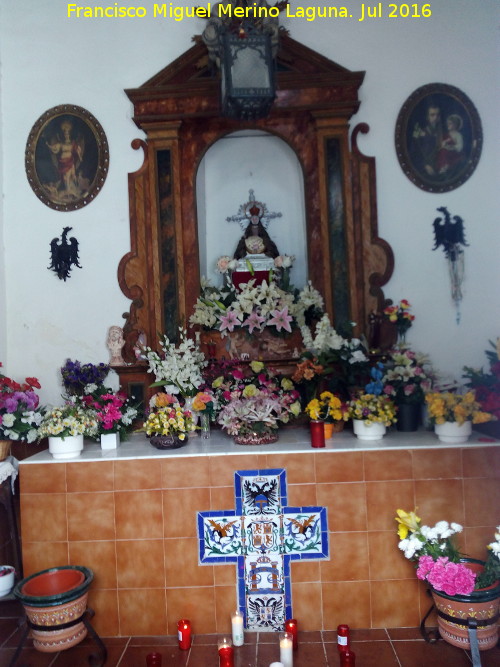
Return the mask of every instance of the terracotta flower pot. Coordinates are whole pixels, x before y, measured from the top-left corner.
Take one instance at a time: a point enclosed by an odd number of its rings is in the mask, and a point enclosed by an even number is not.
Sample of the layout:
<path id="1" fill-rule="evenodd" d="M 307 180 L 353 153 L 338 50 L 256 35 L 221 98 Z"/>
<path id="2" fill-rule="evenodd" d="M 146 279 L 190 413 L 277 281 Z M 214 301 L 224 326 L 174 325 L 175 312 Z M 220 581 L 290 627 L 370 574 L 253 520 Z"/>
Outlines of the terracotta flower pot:
<path id="1" fill-rule="evenodd" d="M 450 596 L 441 591 L 431 589 L 432 595 L 438 614 L 438 625 L 440 634 L 444 640 L 453 645 L 465 649 L 470 649 L 470 644 L 467 620 L 472 617 L 477 623 L 477 637 L 479 650 L 486 650 L 494 647 L 498 640 L 498 618 L 500 599 L 500 583 L 498 580 L 494 585 L 474 591 L 468 595 Z M 485 565 L 481 561 L 470 559 L 462 559 L 461 562 L 466 563 L 472 570 L 479 571 Z"/>
<path id="2" fill-rule="evenodd" d="M 14 588 L 14 594 L 22 603 L 31 627 L 31 634 L 35 648 L 40 651 L 50 653 L 66 649 L 76 645 L 88 634 L 82 618 L 87 606 L 88 591 L 94 575 L 90 569 L 78 566 L 64 566 L 36 573 L 20 581 Z"/>

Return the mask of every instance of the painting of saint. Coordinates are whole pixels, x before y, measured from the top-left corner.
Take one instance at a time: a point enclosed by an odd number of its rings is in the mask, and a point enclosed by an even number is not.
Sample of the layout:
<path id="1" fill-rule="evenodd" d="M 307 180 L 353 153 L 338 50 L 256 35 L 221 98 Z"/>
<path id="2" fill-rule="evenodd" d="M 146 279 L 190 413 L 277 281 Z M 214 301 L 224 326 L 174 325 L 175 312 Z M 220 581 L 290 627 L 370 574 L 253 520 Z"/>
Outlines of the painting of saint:
<path id="1" fill-rule="evenodd" d="M 399 161 L 406 175 L 419 187 L 430 192 L 444 192 L 455 189 L 468 180 L 475 168 L 480 156 L 482 145 L 482 132 L 479 116 L 472 102 L 459 90 L 443 84 L 430 84 L 415 91 L 405 103 L 398 117 L 396 128 L 396 148 Z"/>
<path id="2" fill-rule="evenodd" d="M 38 197 L 49 206 L 61 210 L 74 210 L 88 204 L 101 188 L 105 180 L 109 158 L 106 138 L 102 129 L 95 119 L 83 109 L 68 105 L 49 110 L 37 121 L 29 137 L 26 155 L 26 167 L 30 183 Z"/>

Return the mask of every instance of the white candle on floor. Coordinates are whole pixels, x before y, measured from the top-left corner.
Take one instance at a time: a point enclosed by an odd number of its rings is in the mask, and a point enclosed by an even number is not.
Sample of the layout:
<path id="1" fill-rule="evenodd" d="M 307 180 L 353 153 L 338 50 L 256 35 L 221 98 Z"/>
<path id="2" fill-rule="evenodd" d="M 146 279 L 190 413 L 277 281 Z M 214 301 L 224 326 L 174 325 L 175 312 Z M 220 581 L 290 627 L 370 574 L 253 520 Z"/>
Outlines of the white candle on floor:
<path id="1" fill-rule="evenodd" d="M 234 646 L 242 646 L 244 643 L 243 617 L 241 611 L 235 611 L 232 615 L 231 619 L 232 625 L 232 640 Z"/>
<path id="2" fill-rule="evenodd" d="M 283 667 L 293 667 L 293 638 L 291 633 L 284 632 L 286 633 L 280 633 L 280 660 L 283 664 Z"/>

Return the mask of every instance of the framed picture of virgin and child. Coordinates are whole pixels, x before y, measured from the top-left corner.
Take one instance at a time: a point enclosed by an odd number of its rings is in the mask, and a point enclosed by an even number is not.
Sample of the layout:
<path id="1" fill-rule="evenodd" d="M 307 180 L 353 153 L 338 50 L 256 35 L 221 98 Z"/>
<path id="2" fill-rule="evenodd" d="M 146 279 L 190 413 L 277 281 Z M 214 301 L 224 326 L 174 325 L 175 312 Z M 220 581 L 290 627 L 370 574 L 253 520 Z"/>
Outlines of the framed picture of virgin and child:
<path id="1" fill-rule="evenodd" d="M 436 83 L 423 86 L 414 91 L 402 106 L 397 119 L 395 137 L 397 157 L 406 176 L 418 187 L 428 192 L 440 193 L 454 190 L 467 181 L 475 170 L 481 154 L 483 137 L 480 117 L 475 107 L 468 97 L 457 88 L 445 84 Z"/>
<path id="2" fill-rule="evenodd" d="M 37 197 L 47 206 L 60 211 L 72 211 L 88 205 L 100 191 L 104 184 L 107 174 L 109 162 L 108 143 L 103 128 L 90 112 L 78 106 L 66 104 L 54 107 L 45 112 L 35 123 L 28 137 L 25 155 L 25 164 L 28 180 Z"/>

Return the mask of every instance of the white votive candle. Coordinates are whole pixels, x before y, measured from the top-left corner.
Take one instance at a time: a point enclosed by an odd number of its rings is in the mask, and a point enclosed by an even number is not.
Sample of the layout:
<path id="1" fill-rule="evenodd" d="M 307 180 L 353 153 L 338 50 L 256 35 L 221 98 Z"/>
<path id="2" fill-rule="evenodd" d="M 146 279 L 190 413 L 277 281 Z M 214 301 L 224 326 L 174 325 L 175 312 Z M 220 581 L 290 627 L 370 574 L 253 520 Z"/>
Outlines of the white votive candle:
<path id="1" fill-rule="evenodd" d="M 243 646 L 244 642 L 243 614 L 238 610 L 233 613 L 231 617 L 232 629 L 232 640 L 234 646 Z"/>
<path id="2" fill-rule="evenodd" d="M 293 667 L 293 638 L 291 633 L 283 632 L 285 633 L 280 633 L 280 660 L 284 667 Z"/>
<path id="3" fill-rule="evenodd" d="M 272 662 L 269 667 L 284 667 L 283 663 L 281 662 Z"/>

